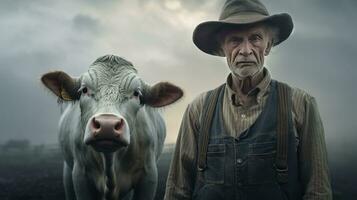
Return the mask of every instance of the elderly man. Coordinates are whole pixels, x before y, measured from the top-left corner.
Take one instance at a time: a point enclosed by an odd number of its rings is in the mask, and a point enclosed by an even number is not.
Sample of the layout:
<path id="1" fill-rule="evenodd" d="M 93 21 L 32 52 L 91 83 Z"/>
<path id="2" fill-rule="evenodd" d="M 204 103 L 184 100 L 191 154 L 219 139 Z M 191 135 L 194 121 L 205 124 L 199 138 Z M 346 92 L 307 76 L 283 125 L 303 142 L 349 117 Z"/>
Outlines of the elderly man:
<path id="1" fill-rule="evenodd" d="M 304 91 L 272 79 L 269 72 L 264 66 L 264 58 L 269 55 L 271 48 L 279 44 L 288 38 L 293 28 L 293 23 L 290 15 L 286 14 L 269 15 L 264 5 L 257 0 L 228 0 L 224 6 L 219 21 L 211 21 L 202 23 L 197 26 L 193 34 L 193 41 L 198 48 L 208 54 L 226 57 L 228 66 L 231 72 L 228 76 L 225 83 L 217 88 L 200 95 L 188 106 L 183 118 L 168 178 L 165 199 L 169 200 L 178 199 L 219 200 L 226 199 L 253 200 L 267 199 L 271 200 L 316 199 L 327 200 L 332 198 L 323 128 L 315 99 Z"/>

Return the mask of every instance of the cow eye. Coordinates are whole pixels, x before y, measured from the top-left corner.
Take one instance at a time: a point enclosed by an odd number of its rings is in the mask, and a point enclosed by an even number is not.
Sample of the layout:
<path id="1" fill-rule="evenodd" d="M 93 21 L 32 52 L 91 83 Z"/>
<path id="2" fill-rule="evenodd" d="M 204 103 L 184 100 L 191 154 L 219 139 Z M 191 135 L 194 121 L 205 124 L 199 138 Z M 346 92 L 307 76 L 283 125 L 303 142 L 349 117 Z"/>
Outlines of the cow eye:
<path id="1" fill-rule="evenodd" d="M 143 95 L 140 89 L 139 88 L 135 90 L 134 91 L 133 96 L 139 99 L 140 103 L 140 105 L 143 105 L 144 103 L 143 99 Z"/>
<path id="2" fill-rule="evenodd" d="M 86 94 L 88 91 L 88 90 L 85 86 L 82 90 L 82 93 Z"/>
<path id="3" fill-rule="evenodd" d="M 133 96 L 134 95 L 135 97 L 139 97 L 142 96 L 142 92 L 138 89 L 134 90 Z"/>
<path id="4" fill-rule="evenodd" d="M 77 91 L 83 94 L 87 94 L 88 92 L 88 88 L 84 86 L 83 86 Z"/>
<path id="5" fill-rule="evenodd" d="M 139 92 L 138 91 L 134 91 L 134 94 L 133 95 L 137 97 L 139 96 Z"/>

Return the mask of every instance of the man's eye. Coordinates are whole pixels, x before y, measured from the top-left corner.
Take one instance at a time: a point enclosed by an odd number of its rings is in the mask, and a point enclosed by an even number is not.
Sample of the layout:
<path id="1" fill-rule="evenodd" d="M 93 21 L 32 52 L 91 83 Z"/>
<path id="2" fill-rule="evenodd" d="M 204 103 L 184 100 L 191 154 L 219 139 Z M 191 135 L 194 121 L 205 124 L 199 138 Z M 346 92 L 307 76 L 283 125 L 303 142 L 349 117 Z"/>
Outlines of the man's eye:
<path id="1" fill-rule="evenodd" d="M 238 38 L 232 37 L 234 38 L 229 39 L 229 43 L 231 43 L 235 44 L 240 43 L 241 40 Z"/>
<path id="2" fill-rule="evenodd" d="M 253 35 L 250 39 L 253 41 L 257 41 L 261 39 L 261 36 L 257 35 Z"/>

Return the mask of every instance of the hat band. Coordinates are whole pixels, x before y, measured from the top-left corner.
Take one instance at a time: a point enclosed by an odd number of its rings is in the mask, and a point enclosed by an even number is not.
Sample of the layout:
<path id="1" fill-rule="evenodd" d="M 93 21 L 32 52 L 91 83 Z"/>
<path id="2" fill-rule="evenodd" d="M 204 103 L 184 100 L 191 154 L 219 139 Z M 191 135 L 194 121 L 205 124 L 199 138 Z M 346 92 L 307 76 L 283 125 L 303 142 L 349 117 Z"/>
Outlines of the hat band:
<path id="1" fill-rule="evenodd" d="M 265 18 L 269 17 L 268 15 L 264 15 L 259 13 L 253 12 L 247 12 L 243 13 L 239 13 L 238 15 L 232 15 L 224 19 L 221 19 L 218 21 L 231 23 L 238 24 L 243 24 L 252 23 L 260 21 Z"/>

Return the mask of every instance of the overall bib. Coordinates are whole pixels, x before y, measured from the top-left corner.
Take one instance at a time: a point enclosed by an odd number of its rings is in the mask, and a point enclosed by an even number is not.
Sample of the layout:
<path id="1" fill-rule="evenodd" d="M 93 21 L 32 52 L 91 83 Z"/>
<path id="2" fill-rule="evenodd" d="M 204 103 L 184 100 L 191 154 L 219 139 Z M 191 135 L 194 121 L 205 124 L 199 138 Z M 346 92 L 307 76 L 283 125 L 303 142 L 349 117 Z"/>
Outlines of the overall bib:
<path id="1" fill-rule="evenodd" d="M 287 113 L 288 131 L 288 146 L 287 157 L 288 171 L 287 180 L 284 184 L 279 182 L 277 176 L 277 172 L 275 163 L 277 151 L 277 119 L 278 99 L 277 81 L 272 80 L 270 86 L 270 92 L 267 101 L 263 110 L 253 125 L 246 130 L 237 138 L 231 137 L 224 128 L 224 124 L 222 118 L 222 105 L 224 93 L 224 87 L 220 86 L 218 99 L 213 114 L 212 122 L 209 131 L 209 139 L 206 156 L 206 168 L 203 170 L 198 170 L 197 173 L 193 195 L 193 199 L 198 200 L 222 200 L 226 199 L 243 200 L 290 200 L 301 199 L 301 194 L 300 183 L 298 177 L 298 172 L 296 144 L 291 113 L 291 103 Z M 286 99 L 291 102 L 291 96 Z M 205 103 L 204 109 L 206 109 L 207 103 Z"/>

